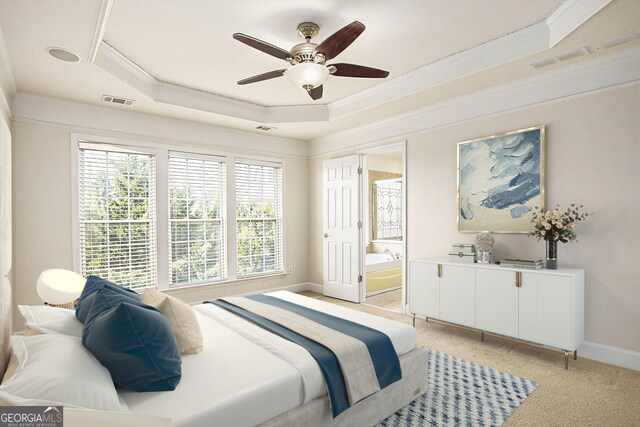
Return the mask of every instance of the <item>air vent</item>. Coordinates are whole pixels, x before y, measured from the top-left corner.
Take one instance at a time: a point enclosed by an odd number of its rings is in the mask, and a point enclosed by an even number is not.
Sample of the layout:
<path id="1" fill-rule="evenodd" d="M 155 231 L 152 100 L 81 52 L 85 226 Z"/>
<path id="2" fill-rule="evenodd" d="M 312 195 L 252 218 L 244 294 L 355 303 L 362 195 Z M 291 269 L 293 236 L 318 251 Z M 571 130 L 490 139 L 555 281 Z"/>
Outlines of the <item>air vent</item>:
<path id="1" fill-rule="evenodd" d="M 113 103 L 117 104 L 131 106 L 134 101 L 133 99 L 129 99 L 117 97 L 109 95 L 103 95 L 102 97 L 102 101 L 104 102 Z"/>
<path id="2" fill-rule="evenodd" d="M 556 59 L 561 62 L 562 62 L 573 59 L 583 56 L 587 55 L 591 52 L 585 47 L 581 47 L 583 48 L 576 49 L 556 56 Z"/>
<path id="3" fill-rule="evenodd" d="M 604 50 L 632 41 L 635 39 L 640 37 L 640 32 L 635 32 L 633 33 L 626 34 L 622 36 L 595 44 L 595 48 L 598 50 Z"/>
<path id="4" fill-rule="evenodd" d="M 256 127 L 257 130 L 266 131 L 270 131 L 279 128 L 273 127 L 272 127 L 264 125 L 260 125 Z"/>
<path id="5" fill-rule="evenodd" d="M 530 67 L 536 69 L 542 68 L 556 63 L 559 62 L 554 58 L 547 58 L 542 60 L 535 62 L 529 64 Z"/>

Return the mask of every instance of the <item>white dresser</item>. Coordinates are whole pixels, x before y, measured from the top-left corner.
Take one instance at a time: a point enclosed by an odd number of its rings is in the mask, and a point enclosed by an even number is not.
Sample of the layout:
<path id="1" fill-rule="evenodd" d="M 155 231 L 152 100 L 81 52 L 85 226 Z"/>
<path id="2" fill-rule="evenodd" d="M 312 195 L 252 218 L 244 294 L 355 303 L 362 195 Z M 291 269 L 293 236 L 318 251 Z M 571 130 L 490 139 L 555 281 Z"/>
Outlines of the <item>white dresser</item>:
<path id="1" fill-rule="evenodd" d="M 561 349 L 565 351 L 565 368 L 568 368 L 569 351 L 577 358 L 577 349 L 584 341 L 584 269 L 533 270 L 501 267 L 493 264 L 464 264 L 436 258 L 413 259 L 409 263 L 409 308 L 414 317 L 418 315 L 481 330 L 483 340 L 485 331 Z"/>

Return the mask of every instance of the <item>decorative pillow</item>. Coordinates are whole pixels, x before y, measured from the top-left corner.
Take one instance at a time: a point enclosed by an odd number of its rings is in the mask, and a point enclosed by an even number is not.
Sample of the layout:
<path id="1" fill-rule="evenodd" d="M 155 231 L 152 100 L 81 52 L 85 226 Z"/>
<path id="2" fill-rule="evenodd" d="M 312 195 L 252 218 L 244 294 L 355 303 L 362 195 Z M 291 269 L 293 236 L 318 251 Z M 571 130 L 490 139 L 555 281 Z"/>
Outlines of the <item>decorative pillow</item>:
<path id="1" fill-rule="evenodd" d="M 181 360 L 177 344 L 168 321 L 161 313 L 154 308 L 135 301 L 120 301 L 107 310 L 103 309 L 119 298 L 110 290 L 104 289 L 97 293 L 83 331 L 83 343 L 109 371 L 114 382 L 132 391 L 161 391 L 174 390 L 181 378 Z M 100 312 L 95 315 L 94 310 Z"/>
<path id="2" fill-rule="evenodd" d="M 57 333 L 72 336 L 81 337 L 83 325 L 76 319 L 74 310 L 48 306 L 34 306 L 18 305 L 18 309 L 25 319 L 28 328 L 37 332 L 47 334 Z"/>
<path id="3" fill-rule="evenodd" d="M 128 301 L 130 300 L 140 302 L 140 296 L 135 292 L 131 290 L 115 284 L 105 279 L 95 276 L 89 276 L 82 293 L 80 296 L 76 305 L 76 318 L 83 323 L 87 323 L 87 318 L 89 311 L 93 311 L 92 306 L 97 293 L 102 290 L 110 290 L 109 294 L 114 296 L 110 299 L 115 305 L 116 301 Z M 97 315 L 98 311 L 93 313 Z"/>
<path id="4" fill-rule="evenodd" d="M 29 337 L 11 336 L 12 355 L 17 361 L 18 366 L 13 375 L 0 385 L 0 399 L 13 405 L 70 406 L 109 411 L 125 411 L 129 409 L 120 400 L 108 371 L 82 344 L 80 338 L 59 334 L 46 334 Z"/>
<path id="5" fill-rule="evenodd" d="M 141 298 L 142 302 L 156 308 L 167 318 L 181 354 L 195 354 L 201 352 L 203 348 L 203 339 L 201 330 L 194 310 L 186 303 L 176 298 L 153 289 L 146 289 Z"/>

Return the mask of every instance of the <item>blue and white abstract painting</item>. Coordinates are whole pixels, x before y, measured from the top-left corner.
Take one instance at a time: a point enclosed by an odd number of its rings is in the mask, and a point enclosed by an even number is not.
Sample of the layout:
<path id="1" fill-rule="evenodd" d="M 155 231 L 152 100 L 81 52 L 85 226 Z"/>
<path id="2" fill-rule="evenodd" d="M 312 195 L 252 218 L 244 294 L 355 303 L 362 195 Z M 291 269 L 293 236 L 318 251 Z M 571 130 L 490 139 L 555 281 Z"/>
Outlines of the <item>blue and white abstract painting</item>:
<path id="1" fill-rule="evenodd" d="M 511 132 L 510 133 L 458 143 L 458 219 L 459 231 L 471 232 L 490 231 L 496 232 L 525 233 L 531 230 L 530 220 L 535 206 L 543 207 L 544 187 L 544 126 Z"/>

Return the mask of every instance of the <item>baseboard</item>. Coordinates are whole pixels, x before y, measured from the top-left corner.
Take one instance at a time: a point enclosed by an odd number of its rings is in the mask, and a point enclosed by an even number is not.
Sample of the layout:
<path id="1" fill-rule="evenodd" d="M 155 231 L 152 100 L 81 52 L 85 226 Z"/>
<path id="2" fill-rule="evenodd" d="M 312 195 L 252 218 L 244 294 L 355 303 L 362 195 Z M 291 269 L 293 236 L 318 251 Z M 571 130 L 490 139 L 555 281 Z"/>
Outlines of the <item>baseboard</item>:
<path id="1" fill-rule="evenodd" d="M 270 292 L 280 291 L 282 290 L 291 292 L 296 293 L 304 291 L 309 290 L 308 283 L 298 283 L 296 284 L 288 285 L 266 289 L 249 292 L 237 295 L 242 296 L 247 295 L 260 294 Z"/>
<path id="2" fill-rule="evenodd" d="M 306 290 L 314 292 L 319 294 L 323 294 L 324 292 L 323 285 L 322 285 L 309 282 L 307 284 L 307 288 Z"/>
<path id="3" fill-rule="evenodd" d="M 616 347 L 585 341 L 578 350 L 578 356 L 634 370 L 640 371 L 640 352 L 637 352 Z"/>

